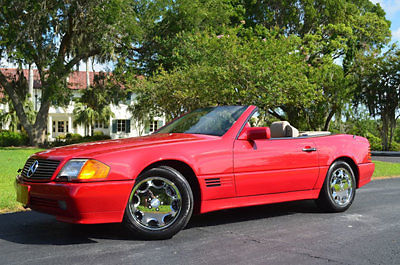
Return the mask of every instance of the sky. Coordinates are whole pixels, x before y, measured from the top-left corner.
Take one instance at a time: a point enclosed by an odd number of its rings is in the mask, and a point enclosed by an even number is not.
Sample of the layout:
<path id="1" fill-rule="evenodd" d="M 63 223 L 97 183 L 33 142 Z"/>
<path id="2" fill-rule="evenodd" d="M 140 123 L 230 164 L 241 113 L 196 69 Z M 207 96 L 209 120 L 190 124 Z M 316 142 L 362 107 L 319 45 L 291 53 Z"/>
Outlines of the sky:
<path id="1" fill-rule="evenodd" d="M 386 13 L 386 17 L 392 22 L 391 26 L 392 36 L 392 41 L 396 41 L 400 42 L 400 0 L 371 0 L 371 2 L 375 3 L 379 3 Z"/>

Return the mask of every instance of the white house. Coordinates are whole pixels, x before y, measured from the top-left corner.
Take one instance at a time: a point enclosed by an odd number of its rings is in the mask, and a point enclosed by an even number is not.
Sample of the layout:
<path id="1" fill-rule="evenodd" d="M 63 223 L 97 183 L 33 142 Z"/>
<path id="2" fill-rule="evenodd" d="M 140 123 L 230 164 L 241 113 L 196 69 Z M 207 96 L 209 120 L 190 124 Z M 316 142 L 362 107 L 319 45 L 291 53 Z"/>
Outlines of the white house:
<path id="1" fill-rule="evenodd" d="M 67 107 L 61 107 L 51 106 L 49 110 L 47 129 L 48 140 L 53 141 L 58 137 L 64 136 L 68 133 L 75 133 L 83 136 L 90 135 L 92 130 L 95 132 L 100 131 L 106 135 L 110 135 L 111 139 L 124 138 L 145 135 L 153 132 L 165 124 L 165 118 L 161 117 L 155 117 L 153 121 L 145 127 L 140 123 L 132 118 L 132 114 L 128 110 L 128 106 L 134 102 L 134 95 L 130 95 L 124 100 L 120 101 L 118 105 L 111 104 L 111 109 L 115 116 L 107 123 L 95 123 L 93 128 L 79 124 L 74 124 L 74 117 L 73 112 L 75 103 L 72 99 Z M 94 72 L 76 71 L 71 74 L 68 79 L 69 87 L 72 90 L 73 98 L 79 98 L 83 90 L 90 86 L 93 82 L 94 76 L 98 73 Z M 29 89 L 29 93 L 35 110 L 39 110 L 40 106 L 41 92 L 42 93 L 40 79 L 37 70 L 22 70 L 28 81 Z M 0 68 L 1 71 L 11 78 L 15 78 L 18 69 Z M 8 111 L 8 104 L 0 104 L 0 110 Z M 0 124 L 0 129 L 7 130 L 10 124 Z"/>

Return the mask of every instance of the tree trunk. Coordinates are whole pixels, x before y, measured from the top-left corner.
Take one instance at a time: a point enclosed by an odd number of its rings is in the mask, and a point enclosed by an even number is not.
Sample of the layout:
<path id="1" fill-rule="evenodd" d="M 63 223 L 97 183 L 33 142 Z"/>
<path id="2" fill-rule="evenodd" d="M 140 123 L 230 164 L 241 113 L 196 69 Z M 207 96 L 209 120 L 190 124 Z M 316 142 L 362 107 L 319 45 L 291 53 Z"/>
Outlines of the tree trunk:
<path id="1" fill-rule="evenodd" d="M 28 135 L 30 140 L 30 145 L 35 146 L 39 146 L 45 144 L 46 140 L 46 132 L 48 119 L 48 115 L 50 106 L 50 102 L 46 102 L 42 103 L 41 107 L 38 113 L 37 112 L 36 120 L 34 124 L 26 128 L 24 127 L 27 132 Z"/>
<path id="2" fill-rule="evenodd" d="M 389 129 L 388 118 L 384 115 L 381 116 L 382 124 L 381 132 L 382 140 L 382 145 L 383 151 L 389 151 L 389 138 L 388 140 Z"/>
<path id="3" fill-rule="evenodd" d="M 324 131 L 328 131 L 330 126 L 330 123 L 336 111 L 335 109 L 332 109 L 329 113 L 325 121 L 325 124 L 323 129 Z"/>
<path id="4" fill-rule="evenodd" d="M 45 126 L 33 126 L 31 130 L 26 130 L 29 137 L 29 142 L 31 146 L 39 146 L 43 145 L 46 141 L 46 130 L 47 124 L 43 125 Z"/>
<path id="5" fill-rule="evenodd" d="M 90 87 L 90 83 L 89 68 L 89 59 L 87 59 L 86 62 L 86 87 L 88 88 Z"/>

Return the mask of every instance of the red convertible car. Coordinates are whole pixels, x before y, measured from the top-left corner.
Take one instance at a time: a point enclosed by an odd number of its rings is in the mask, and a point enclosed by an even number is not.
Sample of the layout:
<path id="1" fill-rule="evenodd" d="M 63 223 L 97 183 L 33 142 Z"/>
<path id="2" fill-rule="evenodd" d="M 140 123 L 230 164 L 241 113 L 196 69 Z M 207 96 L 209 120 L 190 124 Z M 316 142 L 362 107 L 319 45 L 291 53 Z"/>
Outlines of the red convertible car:
<path id="1" fill-rule="evenodd" d="M 123 222 L 137 235 L 150 239 L 169 238 L 185 227 L 193 213 L 203 213 L 230 208 L 308 199 L 314 199 L 323 211 L 340 212 L 349 208 L 355 197 L 356 190 L 370 181 L 374 169 L 367 139 L 357 136 L 340 134 L 331 136 L 329 132 L 300 132 L 286 121 L 274 122 L 268 127 L 257 127 L 264 122 L 255 106 L 216 106 L 197 110 L 180 117 L 149 136 L 72 145 L 39 152 L 29 158 L 16 180 L 17 200 L 33 210 L 53 214 L 60 221 L 85 224 Z"/>

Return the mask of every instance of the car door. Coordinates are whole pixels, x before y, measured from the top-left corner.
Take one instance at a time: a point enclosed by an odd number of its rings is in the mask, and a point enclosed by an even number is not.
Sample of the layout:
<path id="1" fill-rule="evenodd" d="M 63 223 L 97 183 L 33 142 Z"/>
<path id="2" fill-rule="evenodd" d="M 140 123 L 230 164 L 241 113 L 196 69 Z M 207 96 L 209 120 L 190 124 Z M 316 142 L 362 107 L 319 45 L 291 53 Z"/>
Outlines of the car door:
<path id="1" fill-rule="evenodd" d="M 314 149 L 316 146 L 311 138 L 277 138 L 257 140 L 253 142 L 246 140 L 235 140 L 234 145 L 234 172 L 237 196 L 244 196 L 288 192 L 308 190 L 312 189 L 318 177 L 319 172 L 318 161 L 318 152 Z"/>

